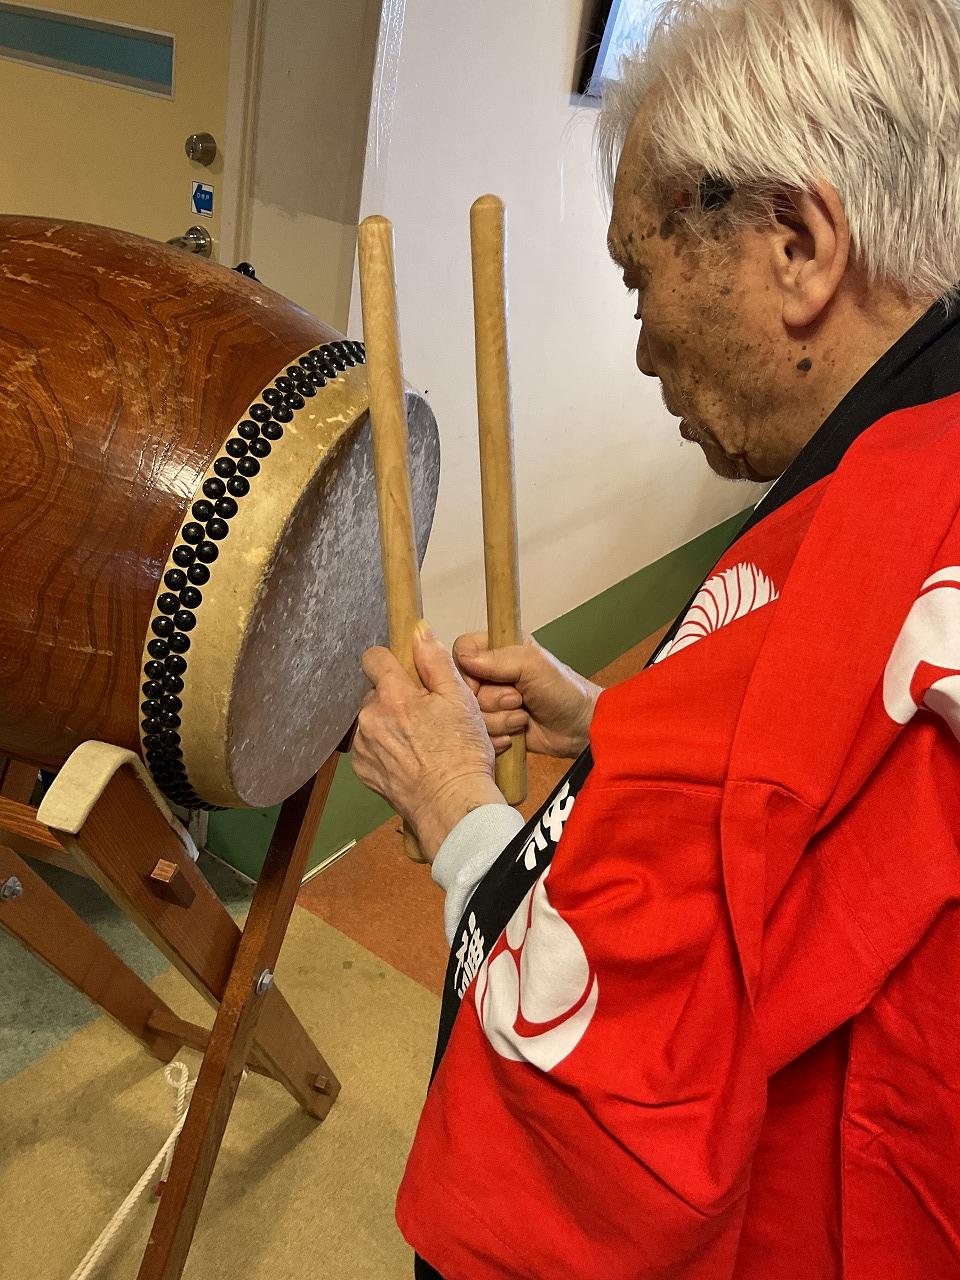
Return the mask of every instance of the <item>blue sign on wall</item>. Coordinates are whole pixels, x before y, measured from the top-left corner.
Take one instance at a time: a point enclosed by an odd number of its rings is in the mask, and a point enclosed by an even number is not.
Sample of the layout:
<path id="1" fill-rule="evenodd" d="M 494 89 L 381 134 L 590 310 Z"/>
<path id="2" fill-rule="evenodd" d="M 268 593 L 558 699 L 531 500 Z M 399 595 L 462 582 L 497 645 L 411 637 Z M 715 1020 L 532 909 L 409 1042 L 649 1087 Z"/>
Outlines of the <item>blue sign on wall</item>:
<path id="1" fill-rule="evenodd" d="M 214 201 L 214 186 L 195 181 L 192 184 L 191 211 L 195 214 L 207 217 L 213 217 Z"/>

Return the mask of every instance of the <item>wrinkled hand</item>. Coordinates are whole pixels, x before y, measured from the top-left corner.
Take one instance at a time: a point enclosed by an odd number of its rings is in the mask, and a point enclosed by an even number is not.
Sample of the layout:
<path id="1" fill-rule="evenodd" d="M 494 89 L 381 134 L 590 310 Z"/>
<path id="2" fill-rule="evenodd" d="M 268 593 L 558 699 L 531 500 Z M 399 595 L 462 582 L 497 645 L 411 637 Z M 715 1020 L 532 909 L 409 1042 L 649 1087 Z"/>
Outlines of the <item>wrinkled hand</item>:
<path id="1" fill-rule="evenodd" d="M 498 753 L 508 748 L 511 734 L 525 732 L 528 751 L 565 758 L 578 756 L 588 744 L 589 730 L 600 689 L 554 657 L 529 635 L 521 645 L 490 650 L 485 632 L 462 635 L 454 644 L 454 659 L 475 695 L 493 745 Z"/>
<path id="2" fill-rule="evenodd" d="M 451 657 L 426 624 L 421 624 L 414 640 L 414 660 L 424 686 L 421 690 L 388 649 L 372 648 L 363 656 L 363 669 L 373 687 L 360 714 L 353 749 L 353 766 L 358 778 L 390 803 L 417 835 L 423 855 L 431 864 L 446 836 L 467 813 L 485 803 L 506 803 L 493 779 L 494 752 L 475 698 L 461 677 Z"/>

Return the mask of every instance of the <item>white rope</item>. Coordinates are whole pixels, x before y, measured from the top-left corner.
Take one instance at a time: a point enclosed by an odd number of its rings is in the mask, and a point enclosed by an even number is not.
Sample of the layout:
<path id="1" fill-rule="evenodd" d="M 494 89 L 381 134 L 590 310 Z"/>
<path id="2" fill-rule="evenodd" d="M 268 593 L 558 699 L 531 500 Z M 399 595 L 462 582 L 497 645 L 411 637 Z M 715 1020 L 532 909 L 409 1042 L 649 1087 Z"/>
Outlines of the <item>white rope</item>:
<path id="1" fill-rule="evenodd" d="M 176 1095 L 173 1105 L 174 1119 L 181 1130 L 189 1099 L 192 1095 L 195 1080 L 191 1082 L 188 1069 L 184 1063 L 176 1061 L 164 1067 L 164 1078 L 168 1084 L 176 1089 Z M 168 1140 L 167 1149 L 160 1175 L 160 1182 L 165 1183 L 170 1171 L 175 1148 L 175 1137 L 173 1143 Z M 175 1128 L 174 1132 L 178 1134 L 179 1130 Z"/>
<path id="2" fill-rule="evenodd" d="M 164 1077 L 168 1085 L 177 1092 L 173 1106 L 176 1123 L 169 1137 L 72 1275 L 69 1280 L 89 1280 L 103 1254 L 152 1183 L 157 1171 L 161 1170 L 159 1181 L 165 1180 L 173 1157 L 175 1146 L 186 1120 L 188 1103 L 196 1082 L 190 1079 L 188 1067 L 183 1062 L 175 1061 L 164 1067 Z"/>

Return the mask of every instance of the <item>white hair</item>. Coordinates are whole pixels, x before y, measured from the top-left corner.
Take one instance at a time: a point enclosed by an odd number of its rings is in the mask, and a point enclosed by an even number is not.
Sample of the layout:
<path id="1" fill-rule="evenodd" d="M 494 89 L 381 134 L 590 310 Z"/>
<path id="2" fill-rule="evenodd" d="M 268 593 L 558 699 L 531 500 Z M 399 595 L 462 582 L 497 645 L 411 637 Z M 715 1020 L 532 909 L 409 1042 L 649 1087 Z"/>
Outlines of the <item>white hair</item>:
<path id="1" fill-rule="evenodd" d="M 668 0 L 656 13 L 645 46 L 622 59 L 620 80 L 606 86 L 597 140 L 609 192 L 630 125 L 642 106 L 649 105 L 649 182 L 662 195 L 681 190 L 700 194 L 687 216 L 693 226 L 717 213 L 720 191 L 761 202 L 826 181 L 838 191 L 850 223 L 854 255 L 872 286 L 882 282 L 916 298 L 955 297 L 960 279 L 960 0 Z"/>

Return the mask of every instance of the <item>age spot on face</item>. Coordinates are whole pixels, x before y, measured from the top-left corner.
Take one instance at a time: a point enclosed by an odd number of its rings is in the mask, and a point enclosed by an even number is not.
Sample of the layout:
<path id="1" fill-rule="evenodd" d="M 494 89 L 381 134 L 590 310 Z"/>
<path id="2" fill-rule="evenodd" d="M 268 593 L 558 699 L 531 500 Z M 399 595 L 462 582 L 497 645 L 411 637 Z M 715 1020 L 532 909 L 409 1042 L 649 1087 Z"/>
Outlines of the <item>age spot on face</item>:
<path id="1" fill-rule="evenodd" d="M 813 361 L 809 358 L 804 358 L 796 364 L 797 370 L 805 374 L 810 372 L 813 366 Z"/>
<path id="2" fill-rule="evenodd" d="M 660 227 L 659 232 L 660 238 L 665 241 L 673 237 L 676 232 L 676 223 L 672 215 L 668 215 L 663 221 Z"/>

